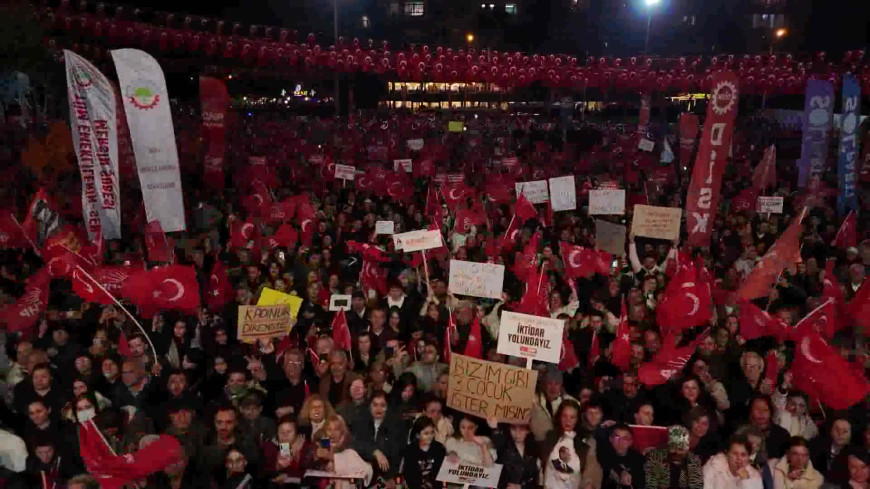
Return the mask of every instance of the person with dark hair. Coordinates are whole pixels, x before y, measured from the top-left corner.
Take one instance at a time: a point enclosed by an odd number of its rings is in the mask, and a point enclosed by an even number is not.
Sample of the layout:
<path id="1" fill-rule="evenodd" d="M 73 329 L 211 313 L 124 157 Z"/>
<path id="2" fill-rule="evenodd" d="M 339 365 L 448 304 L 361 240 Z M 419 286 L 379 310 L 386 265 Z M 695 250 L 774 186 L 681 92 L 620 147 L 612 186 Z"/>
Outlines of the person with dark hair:
<path id="1" fill-rule="evenodd" d="M 382 391 L 376 391 L 369 401 L 369 411 L 358 422 L 354 429 L 355 434 L 353 447 L 364 460 L 372 465 L 375 477 L 386 482 L 395 480 L 399 473 L 399 468 L 402 457 L 401 451 L 406 445 L 408 432 L 402 419 L 389 404 L 386 393 Z"/>
<path id="2" fill-rule="evenodd" d="M 67 489 L 100 489 L 100 484 L 96 481 L 94 477 L 89 474 L 82 474 L 72 477 L 67 483 Z M 11 487 L 8 489 L 12 489 Z"/>
<path id="3" fill-rule="evenodd" d="M 419 393 L 416 375 L 410 372 L 403 372 L 397 379 L 390 392 L 390 404 L 393 410 L 400 416 L 407 421 L 410 427 L 410 421 L 414 419 L 419 412 Z"/>
<path id="4" fill-rule="evenodd" d="M 539 447 L 527 424 L 513 424 L 509 426 L 509 433 L 506 434 L 503 426 L 499 424 L 495 418 L 486 420 L 492 432 L 492 440 L 497 453 L 497 463 L 502 464 L 503 468 L 498 488 L 515 487 L 522 489 L 531 489 L 537 487 L 540 470 L 540 454 Z"/>
<path id="5" fill-rule="evenodd" d="M 194 406 L 186 399 L 183 398 L 170 401 L 165 405 L 165 409 L 169 422 L 168 426 L 165 428 L 164 433 L 176 437 L 185 449 L 185 452 L 188 458 L 195 461 L 199 459 L 201 450 L 205 446 L 207 436 L 206 429 L 201 420 L 197 416 L 197 412 Z"/>
<path id="6" fill-rule="evenodd" d="M 640 406 L 648 402 L 646 392 L 644 388 L 641 384 L 636 371 L 629 371 L 624 373 L 621 377 L 620 389 L 610 389 L 603 394 L 602 399 L 602 403 L 605 409 L 605 415 L 610 419 L 630 423 L 638 424 L 634 417 Z"/>
<path id="7" fill-rule="evenodd" d="M 351 432 L 355 431 L 355 427 L 361 420 L 366 418 L 366 414 L 369 410 L 369 402 L 367 388 L 364 378 L 355 378 L 349 385 L 349 391 L 345 402 L 336 409 L 337 413 L 344 418 Z"/>
<path id="8" fill-rule="evenodd" d="M 580 430 L 579 420 L 581 411 L 580 406 L 575 400 L 565 399 L 560 404 L 553 417 L 554 421 L 554 427 L 546 436 L 541 445 L 541 451 L 544 474 L 545 488 L 551 483 L 555 486 L 564 485 L 567 479 L 574 487 L 585 487 L 589 485 L 596 488 L 601 486 L 602 480 L 602 470 L 596 455 L 596 445 L 592 436 L 584 438 Z M 572 471 L 567 474 L 557 466 L 569 467 Z"/>
<path id="9" fill-rule="evenodd" d="M 196 467 L 204 477 L 214 478 L 216 469 L 225 465 L 225 457 L 227 449 L 234 447 L 243 453 L 247 464 L 256 465 L 258 461 L 258 451 L 254 441 L 242 431 L 239 411 L 233 406 L 226 403 L 217 407 L 214 416 L 214 432 L 201 451 L 200 460 Z"/>
<path id="10" fill-rule="evenodd" d="M 31 368 L 29 378 L 16 385 L 14 389 L 14 397 L 13 408 L 19 415 L 23 415 L 27 413 L 27 408 L 34 399 L 42 399 L 49 409 L 58 417 L 63 406 L 63 395 L 57 388 L 56 390 L 50 365 L 47 363 L 40 363 Z"/>
<path id="11" fill-rule="evenodd" d="M 239 407 L 242 415 L 241 424 L 243 428 L 259 447 L 266 441 L 274 437 L 276 428 L 273 420 L 269 417 L 263 416 L 263 406 L 264 396 L 260 391 L 253 390 L 247 394 L 240 400 Z"/>
<path id="12" fill-rule="evenodd" d="M 704 480 L 702 470 L 703 465 L 699 457 L 689 451 L 690 439 L 689 430 L 679 425 L 675 425 L 668 428 L 667 449 L 658 448 L 651 451 L 647 456 L 644 468 L 646 489 L 702 489 Z"/>
<path id="13" fill-rule="evenodd" d="M 271 483 L 271 487 L 288 487 L 292 484 L 297 484 L 301 479 L 303 472 L 302 461 L 304 454 L 310 450 L 310 441 L 306 439 L 304 435 L 298 433 L 296 424 L 290 416 L 284 416 L 278 420 L 276 437 L 262 444 L 263 468 L 264 473 Z"/>
<path id="14" fill-rule="evenodd" d="M 412 363 L 405 371 L 414 374 L 417 380 L 419 391 L 430 391 L 432 387 L 437 381 L 440 376 L 448 371 L 449 365 L 440 362 L 437 343 L 429 342 L 424 344 L 421 356 L 419 360 Z"/>
<path id="15" fill-rule="evenodd" d="M 845 451 L 847 466 L 847 472 L 844 476 L 837 478 L 827 478 L 822 489 L 866 489 L 870 488 L 870 451 L 864 447 L 850 447 Z"/>
<path id="16" fill-rule="evenodd" d="M 441 488 L 441 483 L 436 478 L 447 452 L 443 445 L 435 439 L 435 424 L 431 419 L 425 416 L 421 416 L 415 420 L 410 433 L 410 442 L 403 452 L 402 467 L 407 488 L 434 489 Z"/>
<path id="17" fill-rule="evenodd" d="M 704 489 L 763 489 L 762 475 L 750 464 L 751 445 L 745 437 L 735 436 L 729 440 L 726 451 L 713 456 L 703 467 L 704 482 Z"/>
<path id="18" fill-rule="evenodd" d="M 765 395 L 756 395 L 751 400 L 749 404 L 749 424 L 759 429 L 763 433 L 768 458 L 777 458 L 782 457 L 791 438 L 788 431 L 773 422 L 772 418 L 774 411 L 774 407 L 771 398 Z"/>
<path id="19" fill-rule="evenodd" d="M 846 469 L 846 458 L 843 452 L 852 443 L 852 425 L 849 419 L 838 415 L 832 419 L 821 432 L 821 434 L 811 442 L 810 449 L 814 468 L 827 478 L 843 479 Z"/>
<path id="20" fill-rule="evenodd" d="M 643 489 L 645 485 L 644 468 L 645 459 L 641 454 L 631 448 L 633 443 L 633 432 L 627 424 L 617 423 L 609 428 L 609 440 L 598 447 L 597 456 L 603 472 L 602 489 L 616 489 L 624 487 L 630 487 L 634 489 Z"/>
<path id="21" fill-rule="evenodd" d="M 54 437 L 47 434 L 37 434 L 28 442 L 32 448 L 32 454 L 28 458 L 26 471 L 31 487 L 48 487 L 63 486 L 68 479 L 81 472 L 82 468 L 72 457 L 61 457 L 57 444 L 58 442 Z M 70 439 L 63 442 L 68 443 Z"/>
<path id="22" fill-rule="evenodd" d="M 340 405 L 348 397 L 350 383 L 357 378 L 356 374 L 349 370 L 347 354 L 342 351 L 333 351 L 329 356 L 329 372 L 321 378 L 319 388 L 320 395 L 334 406 Z"/>
<path id="23" fill-rule="evenodd" d="M 721 441 L 716 430 L 712 429 L 712 424 L 710 421 L 710 414 L 704 407 L 696 406 L 688 411 L 683 418 L 683 424 L 687 429 L 689 433 L 690 447 L 691 452 L 700 458 L 702 463 L 706 463 L 709 458 L 719 452 Z"/>
<path id="24" fill-rule="evenodd" d="M 770 460 L 769 465 L 772 473 L 774 489 L 819 489 L 824 481 L 824 477 L 819 472 L 813 468 L 807 441 L 801 437 L 792 437 L 786 454 L 783 458 Z"/>

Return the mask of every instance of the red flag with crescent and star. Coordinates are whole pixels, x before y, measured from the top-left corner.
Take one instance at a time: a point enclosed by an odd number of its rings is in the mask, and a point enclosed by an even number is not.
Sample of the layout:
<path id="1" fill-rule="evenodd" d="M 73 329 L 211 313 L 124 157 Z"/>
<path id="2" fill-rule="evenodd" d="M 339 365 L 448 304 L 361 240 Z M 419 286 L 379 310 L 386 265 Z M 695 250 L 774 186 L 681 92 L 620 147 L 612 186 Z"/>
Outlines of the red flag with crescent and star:
<path id="1" fill-rule="evenodd" d="M 793 381 L 794 387 L 803 391 L 834 409 L 847 409 L 863 400 L 870 391 L 870 385 L 863 373 L 863 369 L 857 369 L 833 348 L 815 331 L 804 328 L 798 332 L 799 336 L 795 340 L 796 346 L 795 357 L 792 367 Z"/>
<path id="2" fill-rule="evenodd" d="M 569 277 L 578 278 L 580 277 L 587 278 L 596 273 L 606 276 L 609 274 L 612 261 L 612 255 L 606 252 L 595 250 L 587 249 L 583 247 L 569 244 L 561 241 L 560 246 L 566 272 Z"/>
<path id="3" fill-rule="evenodd" d="M 450 211 L 451 212 L 455 212 L 456 208 L 459 203 L 464 201 L 467 197 L 471 197 L 474 193 L 474 189 L 468 186 L 463 182 L 459 182 L 443 186 L 442 191 L 446 203 Z"/>
<path id="4" fill-rule="evenodd" d="M 623 299 L 619 324 L 616 331 L 615 338 L 611 345 L 611 364 L 623 371 L 627 371 L 630 367 L 631 347 L 630 335 L 626 302 Z"/>
<path id="5" fill-rule="evenodd" d="M 143 317 L 147 319 L 153 317 L 155 313 L 161 310 L 180 310 L 191 314 L 195 313 L 200 304 L 199 285 L 196 278 L 196 272 L 194 268 L 189 266 L 172 265 L 135 273 L 124 284 L 121 291 L 121 295 L 129 299 L 141 309 Z"/>
<path id="6" fill-rule="evenodd" d="M 666 288 L 664 298 L 658 306 L 657 313 L 657 322 L 662 329 L 662 333 L 677 332 L 697 326 L 708 322 L 712 318 L 711 307 L 712 299 L 709 285 L 698 278 L 698 271 L 694 263 L 690 262 L 679 270 Z"/>
<path id="7" fill-rule="evenodd" d="M 230 246 L 233 248 L 246 248 L 249 241 L 256 238 L 256 226 L 252 223 L 235 219 L 230 226 Z"/>
<path id="8" fill-rule="evenodd" d="M 798 322 L 791 331 L 792 339 L 796 341 L 809 333 L 814 333 L 819 335 L 824 338 L 831 338 L 840 328 L 837 319 L 837 313 L 835 301 L 829 298 Z"/>
<path id="9" fill-rule="evenodd" d="M 853 209 L 845 218 L 831 245 L 843 249 L 857 246 L 856 215 L 855 211 Z"/>
<path id="10" fill-rule="evenodd" d="M 472 321 L 469 334 L 463 353 L 463 355 L 478 359 L 482 359 L 482 342 L 480 321 L 476 311 L 474 311 L 474 317 Z"/>
<path id="11" fill-rule="evenodd" d="M 805 207 L 770 249 L 765 254 L 740 286 L 737 292 L 737 298 L 749 300 L 768 295 L 770 289 L 783 269 L 797 262 L 800 256 L 799 240 L 799 234 L 802 228 L 801 222 L 806 212 Z"/>
<path id="12" fill-rule="evenodd" d="M 523 223 L 528 220 L 539 217 L 537 211 L 528 199 L 521 193 L 518 197 L 514 207 L 514 215 L 519 218 L 521 223 Z"/>
<path id="13" fill-rule="evenodd" d="M 352 342 L 348 324 L 344 309 L 339 309 L 334 318 L 332 324 L 332 335 L 335 348 L 345 351 L 350 351 Z"/>
<path id="14" fill-rule="evenodd" d="M 739 320 L 739 332 L 742 337 L 747 340 L 751 340 L 765 336 L 774 336 L 780 341 L 785 341 L 788 337 L 791 328 L 780 319 L 771 315 L 751 302 L 744 300 L 738 301 L 739 311 L 738 322 Z"/>
<path id="15" fill-rule="evenodd" d="M 208 309 L 213 312 L 218 312 L 232 300 L 231 294 L 232 288 L 223 262 L 216 259 L 212 268 L 209 281 L 209 285 L 205 300 Z"/>

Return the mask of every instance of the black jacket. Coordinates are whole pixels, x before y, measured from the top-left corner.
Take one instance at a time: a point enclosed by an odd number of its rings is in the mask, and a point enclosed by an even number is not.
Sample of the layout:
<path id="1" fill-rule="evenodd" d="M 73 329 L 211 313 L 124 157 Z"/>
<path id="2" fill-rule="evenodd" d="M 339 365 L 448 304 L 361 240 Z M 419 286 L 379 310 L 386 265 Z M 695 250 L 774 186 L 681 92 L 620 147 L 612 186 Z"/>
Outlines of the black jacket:
<path id="1" fill-rule="evenodd" d="M 505 488 L 509 484 L 518 484 L 524 489 L 529 489 L 537 487 L 537 481 L 539 473 L 538 463 L 539 457 L 539 448 L 533 436 L 527 436 L 523 454 L 520 454 L 516 444 L 508 432 L 507 434 L 500 425 L 492 433 L 492 439 L 497 452 L 497 463 L 504 465 L 499 483 L 499 488 Z"/>
<path id="2" fill-rule="evenodd" d="M 436 489 L 442 487 L 442 483 L 437 481 L 436 478 L 446 455 L 446 451 L 443 445 L 436 441 L 433 441 L 428 450 L 424 452 L 415 441 L 407 446 L 404 452 L 403 466 L 406 485 L 407 487 L 417 489 Z"/>
<path id="3" fill-rule="evenodd" d="M 402 449 L 406 446 L 408 433 L 402 420 L 389 411 L 375 434 L 374 420 L 369 412 L 355 424 L 353 435 L 353 447 L 362 458 L 372 465 L 376 473 L 381 475 L 388 479 L 397 476 L 402 456 Z M 387 457 L 390 466 L 388 471 L 381 473 L 374 456 L 375 450 L 379 450 Z"/>

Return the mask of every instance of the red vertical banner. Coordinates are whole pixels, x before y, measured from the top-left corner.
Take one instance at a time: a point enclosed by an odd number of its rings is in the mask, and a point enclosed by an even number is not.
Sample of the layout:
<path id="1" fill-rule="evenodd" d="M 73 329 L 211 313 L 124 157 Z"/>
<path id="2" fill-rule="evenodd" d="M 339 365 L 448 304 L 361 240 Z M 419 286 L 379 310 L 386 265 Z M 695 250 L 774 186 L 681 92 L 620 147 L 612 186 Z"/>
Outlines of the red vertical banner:
<path id="1" fill-rule="evenodd" d="M 718 208 L 722 179 L 734 129 L 734 122 L 739 102 L 738 80 L 735 74 L 729 71 L 715 73 L 711 84 L 712 88 L 698 153 L 696 158 L 687 199 L 687 218 L 688 244 L 692 246 L 708 246 L 710 242 L 713 222 Z"/>
<path id="2" fill-rule="evenodd" d="M 223 190 L 225 184 L 224 167 L 226 144 L 226 117 L 229 104 L 229 97 L 225 83 L 217 78 L 201 76 L 199 82 L 204 138 L 206 146 L 204 161 L 204 183 L 210 187 L 219 190 Z"/>
<path id="3" fill-rule="evenodd" d="M 697 116 L 690 113 L 684 113 L 680 115 L 679 124 L 680 150 L 680 163 L 687 167 L 693 152 L 700 124 Z"/>

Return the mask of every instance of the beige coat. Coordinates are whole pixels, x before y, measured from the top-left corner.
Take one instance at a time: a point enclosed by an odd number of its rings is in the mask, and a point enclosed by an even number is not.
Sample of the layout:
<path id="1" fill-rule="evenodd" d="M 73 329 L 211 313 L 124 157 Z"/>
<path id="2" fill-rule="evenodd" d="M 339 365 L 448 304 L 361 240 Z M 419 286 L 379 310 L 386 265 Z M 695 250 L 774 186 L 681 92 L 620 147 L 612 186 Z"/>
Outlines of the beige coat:
<path id="1" fill-rule="evenodd" d="M 810 461 L 802 476 L 796 480 L 790 480 L 788 477 L 789 469 L 786 457 L 779 459 L 774 459 L 769 462 L 774 481 L 774 489 L 819 489 L 824 481 L 824 477 L 813 467 Z"/>

